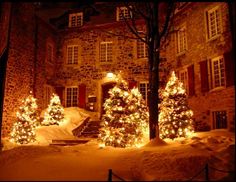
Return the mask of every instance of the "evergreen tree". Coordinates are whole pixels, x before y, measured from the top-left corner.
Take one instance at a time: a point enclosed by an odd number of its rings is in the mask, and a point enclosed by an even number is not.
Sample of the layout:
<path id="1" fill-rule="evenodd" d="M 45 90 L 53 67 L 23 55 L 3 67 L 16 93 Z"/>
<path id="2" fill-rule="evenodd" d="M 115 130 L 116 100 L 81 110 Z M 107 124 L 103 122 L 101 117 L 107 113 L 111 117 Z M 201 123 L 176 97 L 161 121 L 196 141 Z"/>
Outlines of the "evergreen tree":
<path id="1" fill-rule="evenodd" d="M 59 123 L 63 121 L 64 117 L 64 109 L 62 105 L 61 104 L 59 96 L 55 94 L 52 94 L 50 102 L 46 111 L 44 115 L 44 119 L 42 123 L 42 125 L 59 125 Z"/>
<path id="2" fill-rule="evenodd" d="M 38 107 L 36 101 L 36 99 L 32 96 L 31 92 L 30 95 L 22 101 L 22 106 L 20 106 L 19 110 L 16 114 L 17 116 L 17 120 L 13 125 L 12 130 L 10 134 L 11 140 L 12 141 L 19 144 L 25 144 L 36 141 L 35 140 L 35 129 L 39 121 L 38 110 L 37 112 Z"/>
<path id="3" fill-rule="evenodd" d="M 165 138 L 169 138 L 173 139 L 179 137 L 185 137 L 192 133 L 194 131 L 193 122 L 193 114 L 192 110 L 188 106 L 186 90 L 184 89 L 183 84 L 179 81 L 174 72 L 172 72 L 171 76 L 163 92 L 162 93 L 162 101 L 160 105 L 159 121 L 160 131 L 160 136 L 163 140 Z"/>
<path id="4" fill-rule="evenodd" d="M 106 146 L 122 147 L 139 146 L 143 141 L 145 129 L 147 129 L 148 125 L 148 116 L 149 118 L 148 112 L 141 94 L 139 93 L 138 89 L 129 90 L 127 82 L 120 77 L 118 77 L 115 87 L 109 90 L 110 97 L 105 101 L 104 105 L 105 113 L 102 117 L 102 126 L 103 126 L 100 130 L 99 141 Z"/>

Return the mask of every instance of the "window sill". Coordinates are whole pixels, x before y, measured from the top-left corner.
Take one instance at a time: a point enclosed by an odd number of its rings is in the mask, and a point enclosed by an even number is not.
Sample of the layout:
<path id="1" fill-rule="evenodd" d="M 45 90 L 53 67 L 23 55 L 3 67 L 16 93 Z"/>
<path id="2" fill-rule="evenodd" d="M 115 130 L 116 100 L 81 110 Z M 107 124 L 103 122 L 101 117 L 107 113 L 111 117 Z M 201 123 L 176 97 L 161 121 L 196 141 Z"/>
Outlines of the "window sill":
<path id="1" fill-rule="evenodd" d="M 187 52 L 187 50 L 185 50 L 176 54 L 177 57 L 185 55 Z"/>
<path id="2" fill-rule="evenodd" d="M 209 42 L 219 39 L 222 35 L 223 34 L 218 34 L 215 36 L 207 39 L 207 42 Z"/>
<path id="3" fill-rule="evenodd" d="M 137 58 L 138 61 L 147 61 L 149 59 L 147 57 L 143 57 L 141 58 Z"/>
<path id="4" fill-rule="evenodd" d="M 225 86 L 222 86 L 214 88 L 209 91 L 210 93 L 213 92 L 220 91 L 226 88 Z"/>

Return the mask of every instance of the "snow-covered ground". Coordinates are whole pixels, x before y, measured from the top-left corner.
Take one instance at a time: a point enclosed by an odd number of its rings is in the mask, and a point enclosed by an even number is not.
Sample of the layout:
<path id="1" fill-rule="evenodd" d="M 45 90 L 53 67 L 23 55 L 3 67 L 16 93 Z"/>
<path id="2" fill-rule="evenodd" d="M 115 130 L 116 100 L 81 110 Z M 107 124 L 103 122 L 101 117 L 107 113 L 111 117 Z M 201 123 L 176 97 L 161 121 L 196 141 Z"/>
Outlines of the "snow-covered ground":
<path id="1" fill-rule="evenodd" d="M 53 137 L 53 130 L 48 136 L 45 132 L 41 132 L 41 135 L 47 135 L 46 139 L 40 139 L 44 142 L 39 141 L 31 145 L 18 146 L 11 144 L 6 138 L 4 141 L 4 151 L 0 153 L 0 180 L 62 180 L 67 181 L 71 180 L 82 181 L 104 181 L 108 180 L 108 169 L 112 169 L 115 174 L 126 180 L 139 181 L 157 181 L 188 180 L 204 168 L 205 164 L 209 163 L 209 176 L 210 180 L 229 179 L 233 179 L 232 175 L 214 170 L 212 168 L 228 171 L 235 171 L 235 133 L 222 129 L 208 132 L 203 132 L 195 133 L 193 137 L 187 139 L 165 140 L 165 143 L 161 143 L 154 140 L 139 148 L 115 148 L 111 147 L 99 148 L 97 141 L 94 139 L 85 144 L 73 146 L 49 146 L 47 142 L 52 135 Z M 55 128 L 55 134 L 61 140 L 64 136 L 63 132 L 69 128 L 65 127 L 66 129 L 61 132 Z M 204 171 L 193 180 L 205 180 Z M 70 117 L 74 115 L 71 109 L 67 113 L 71 112 Z M 112 180 L 118 180 L 114 175 Z M 69 136 L 69 130 L 66 136 Z"/>

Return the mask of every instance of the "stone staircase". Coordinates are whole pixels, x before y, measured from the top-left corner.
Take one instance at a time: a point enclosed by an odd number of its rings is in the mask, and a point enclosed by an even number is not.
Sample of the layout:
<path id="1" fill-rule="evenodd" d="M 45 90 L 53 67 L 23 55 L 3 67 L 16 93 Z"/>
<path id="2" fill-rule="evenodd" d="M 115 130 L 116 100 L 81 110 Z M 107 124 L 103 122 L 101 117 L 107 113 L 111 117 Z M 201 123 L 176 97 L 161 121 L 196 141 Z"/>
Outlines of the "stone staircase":
<path id="1" fill-rule="evenodd" d="M 62 140 L 52 140 L 52 143 L 50 143 L 50 146 L 71 146 L 81 144 L 87 143 L 89 140 L 90 139 L 66 139 Z"/>
<path id="2" fill-rule="evenodd" d="M 91 118 L 89 117 L 84 120 L 84 121 L 81 125 L 72 131 L 73 134 L 75 138 L 73 139 L 54 140 L 53 139 L 51 144 L 50 142 L 50 146 L 70 146 L 87 143 L 87 142 L 91 140 L 91 138 L 97 138 L 99 133 L 99 128 L 101 127 L 100 125 L 100 121 L 98 120 L 91 120 Z"/>
<path id="3" fill-rule="evenodd" d="M 100 121 L 98 120 L 94 121 L 95 120 L 91 121 L 88 121 L 88 122 L 82 130 L 80 134 L 80 136 L 85 137 L 93 138 L 97 138 L 99 134 L 99 129 L 101 128 L 100 123 Z"/>

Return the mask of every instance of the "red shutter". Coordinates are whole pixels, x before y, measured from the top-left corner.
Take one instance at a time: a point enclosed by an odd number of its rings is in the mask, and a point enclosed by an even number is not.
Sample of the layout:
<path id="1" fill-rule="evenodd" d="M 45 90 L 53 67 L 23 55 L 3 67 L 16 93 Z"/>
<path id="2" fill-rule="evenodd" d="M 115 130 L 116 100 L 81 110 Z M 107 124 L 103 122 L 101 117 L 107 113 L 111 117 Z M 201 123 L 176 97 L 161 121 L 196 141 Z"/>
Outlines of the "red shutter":
<path id="1" fill-rule="evenodd" d="M 189 92 L 189 96 L 193 96 L 195 94 L 195 90 L 194 75 L 194 65 L 190 65 L 187 69 L 188 69 L 188 78 Z"/>
<path id="2" fill-rule="evenodd" d="M 206 92 L 209 91 L 209 86 L 208 75 L 208 71 L 207 60 L 203 61 L 200 62 L 200 66 L 201 82 L 201 90 L 202 92 Z"/>
<path id="3" fill-rule="evenodd" d="M 129 82 L 129 89 L 134 89 L 132 88 L 137 87 L 137 82 L 134 80 L 130 81 Z"/>
<path id="4" fill-rule="evenodd" d="M 80 108 L 85 108 L 86 106 L 86 85 L 84 84 L 80 84 L 79 87 L 79 95 L 78 102 L 79 100 L 78 105 Z"/>
<path id="5" fill-rule="evenodd" d="M 64 92 L 65 87 L 55 87 L 55 91 L 57 95 L 58 95 L 63 106 L 65 106 L 64 103 L 63 94 L 63 90 Z"/>
<path id="6" fill-rule="evenodd" d="M 227 88 L 229 86 L 231 86 L 235 84 L 235 61 L 233 57 L 234 55 L 233 56 L 233 51 L 229 51 L 231 52 L 224 53 L 225 66 L 226 78 L 226 84 Z"/>

